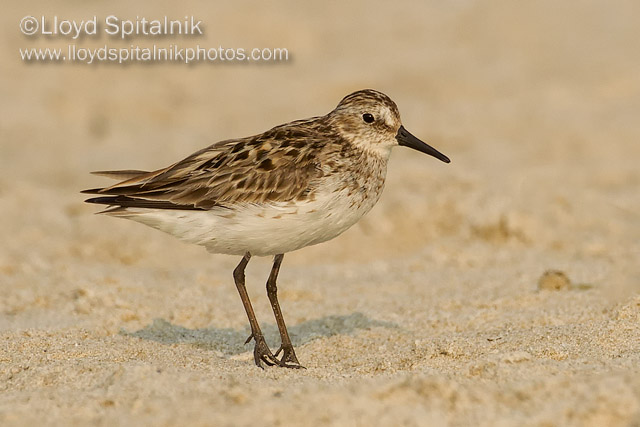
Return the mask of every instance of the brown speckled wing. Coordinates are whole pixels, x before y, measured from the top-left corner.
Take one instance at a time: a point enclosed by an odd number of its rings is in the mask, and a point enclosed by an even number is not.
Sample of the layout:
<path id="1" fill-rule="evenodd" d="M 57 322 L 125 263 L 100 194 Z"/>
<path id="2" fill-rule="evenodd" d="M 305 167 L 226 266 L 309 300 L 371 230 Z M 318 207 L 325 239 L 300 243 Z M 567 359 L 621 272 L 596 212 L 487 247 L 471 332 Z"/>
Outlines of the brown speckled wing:
<path id="1" fill-rule="evenodd" d="M 83 191 L 104 196 L 87 200 L 96 203 L 114 205 L 121 205 L 120 201 L 126 200 L 125 207 L 135 207 L 138 199 L 140 207 L 148 207 L 198 209 L 209 209 L 215 206 L 229 206 L 235 204 L 298 200 L 314 190 L 316 181 L 323 174 L 318 156 L 333 137 L 327 134 L 327 130 L 317 119 L 300 121 L 276 127 L 262 134 L 247 138 L 222 141 L 195 153 L 181 161 L 161 170 L 142 174 L 109 187 Z M 161 203 L 147 203 L 154 200 Z"/>

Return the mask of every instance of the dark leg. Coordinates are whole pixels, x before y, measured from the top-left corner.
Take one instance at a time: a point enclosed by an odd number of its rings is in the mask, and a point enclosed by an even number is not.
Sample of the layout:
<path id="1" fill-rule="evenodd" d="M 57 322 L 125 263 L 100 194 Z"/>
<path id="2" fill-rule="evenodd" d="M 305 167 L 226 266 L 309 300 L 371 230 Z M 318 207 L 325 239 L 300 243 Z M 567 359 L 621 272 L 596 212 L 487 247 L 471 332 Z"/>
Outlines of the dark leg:
<path id="1" fill-rule="evenodd" d="M 254 361 L 258 367 L 263 368 L 262 362 L 270 366 L 277 364 L 281 362 L 273 355 L 264 338 L 254 313 L 245 285 L 245 276 L 244 271 L 252 255 L 248 251 L 234 270 L 233 274 L 235 282 L 250 323 L 251 330 L 251 334 L 245 343 L 248 343 L 252 338 L 255 340 L 254 355 Z"/>
<path id="2" fill-rule="evenodd" d="M 275 354 L 276 357 L 282 351 L 283 355 L 279 365 L 284 367 L 295 368 L 303 368 L 300 364 L 295 354 L 284 320 L 277 297 L 277 288 L 276 281 L 283 258 L 285 254 L 279 254 L 274 257 L 274 263 L 266 285 L 268 297 L 270 301 L 281 337 L 281 346 Z"/>

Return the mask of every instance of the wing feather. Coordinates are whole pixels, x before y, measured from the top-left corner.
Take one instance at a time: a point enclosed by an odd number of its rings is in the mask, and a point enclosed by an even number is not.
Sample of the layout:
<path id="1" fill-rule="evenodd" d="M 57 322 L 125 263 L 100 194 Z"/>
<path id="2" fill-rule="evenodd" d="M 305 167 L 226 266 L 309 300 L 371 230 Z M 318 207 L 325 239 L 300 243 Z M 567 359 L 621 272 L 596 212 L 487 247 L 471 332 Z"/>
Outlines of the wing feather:
<path id="1" fill-rule="evenodd" d="M 319 154 L 323 151 L 331 137 L 324 128 L 322 133 L 313 125 L 314 121 L 310 119 L 276 127 L 262 134 L 247 138 L 222 141 L 197 152 L 166 168 L 151 172 L 129 171 L 99 172 L 110 177 L 121 175 L 125 180 L 109 187 L 87 190 L 82 192 L 117 197 L 98 197 L 87 200 L 91 202 L 127 207 L 155 207 L 175 209 L 181 206 L 187 209 L 208 209 L 215 206 L 226 206 L 240 204 L 295 200 L 313 191 L 322 173 Z"/>
<path id="2" fill-rule="evenodd" d="M 92 174 L 109 178 L 116 179 L 121 181 L 141 176 L 142 175 L 150 173 L 146 171 L 136 170 L 119 170 L 117 171 L 97 171 L 91 172 Z"/>

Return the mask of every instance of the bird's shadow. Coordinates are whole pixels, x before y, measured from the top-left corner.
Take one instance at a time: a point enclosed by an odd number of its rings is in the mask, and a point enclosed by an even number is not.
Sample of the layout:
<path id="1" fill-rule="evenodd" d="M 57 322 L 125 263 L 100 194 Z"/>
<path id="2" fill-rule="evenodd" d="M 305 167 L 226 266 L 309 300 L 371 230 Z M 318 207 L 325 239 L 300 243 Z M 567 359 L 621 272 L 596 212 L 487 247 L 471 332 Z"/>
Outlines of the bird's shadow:
<path id="1" fill-rule="evenodd" d="M 163 319 L 154 319 L 152 323 L 142 329 L 131 332 L 122 330 L 120 334 L 167 344 L 183 343 L 218 351 L 227 356 L 237 355 L 250 350 L 244 344 L 249 332 L 245 330 L 239 330 L 213 327 L 197 329 L 191 329 L 173 324 Z M 359 330 L 367 330 L 374 327 L 399 328 L 396 323 L 372 319 L 359 312 L 346 315 L 332 315 L 304 322 L 287 328 L 294 346 L 299 346 L 322 337 L 330 337 L 336 335 L 350 335 Z M 280 343 L 278 330 L 275 324 L 264 325 L 263 332 L 269 343 Z"/>

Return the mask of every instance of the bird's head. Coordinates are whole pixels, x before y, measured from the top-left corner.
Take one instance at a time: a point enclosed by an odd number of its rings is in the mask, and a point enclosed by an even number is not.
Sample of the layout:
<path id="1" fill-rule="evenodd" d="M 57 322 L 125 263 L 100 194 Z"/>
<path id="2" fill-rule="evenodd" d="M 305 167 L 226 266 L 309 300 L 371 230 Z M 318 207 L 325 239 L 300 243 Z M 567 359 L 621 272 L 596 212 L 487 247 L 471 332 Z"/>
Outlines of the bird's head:
<path id="1" fill-rule="evenodd" d="M 418 139 L 406 130 L 402 124 L 397 106 L 386 94 L 370 89 L 366 89 L 352 93 L 341 100 L 338 106 L 327 116 L 333 127 L 348 141 L 364 149 L 369 150 L 386 158 L 390 153 L 391 148 L 398 145 L 412 148 L 435 157 L 444 162 L 449 163 L 449 158 L 432 147 Z"/>

